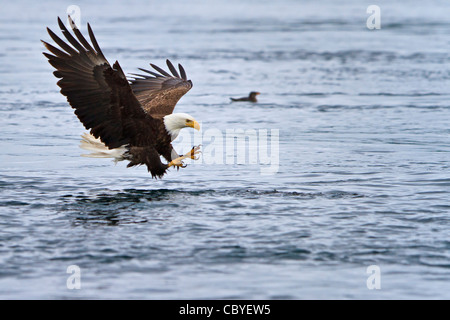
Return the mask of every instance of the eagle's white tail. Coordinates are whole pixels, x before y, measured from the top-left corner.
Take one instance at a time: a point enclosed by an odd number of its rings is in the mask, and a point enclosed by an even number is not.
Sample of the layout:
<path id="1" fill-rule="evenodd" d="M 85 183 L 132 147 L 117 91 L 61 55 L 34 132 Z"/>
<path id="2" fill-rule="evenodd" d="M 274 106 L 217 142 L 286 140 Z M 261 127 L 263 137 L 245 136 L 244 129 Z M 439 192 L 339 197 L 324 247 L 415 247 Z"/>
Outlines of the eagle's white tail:
<path id="1" fill-rule="evenodd" d="M 102 141 L 87 133 L 83 133 L 80 148 L 87 150 L 92 152 L 89 154 L 82 154 L 81 156 L 87 157 L 98 158 L 113 158 L 115 162 L 125 160 L 124 155 L 127 150 L 125 146 L 122 146 L 118 148 L 112 149 L 108 149 Z"/>

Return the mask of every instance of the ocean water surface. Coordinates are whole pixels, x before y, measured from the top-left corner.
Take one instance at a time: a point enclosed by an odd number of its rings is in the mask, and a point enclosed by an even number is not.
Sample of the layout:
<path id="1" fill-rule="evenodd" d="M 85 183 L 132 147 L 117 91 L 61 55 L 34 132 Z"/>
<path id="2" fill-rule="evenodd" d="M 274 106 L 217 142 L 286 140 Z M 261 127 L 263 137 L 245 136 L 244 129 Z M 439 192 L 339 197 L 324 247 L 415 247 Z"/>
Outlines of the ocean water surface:
<path id="1" fill-rule="evenodd" d="M 450 299 L 450 26 L 448 1 L 377 2 L 381 10 L 381 30 L 369 30 L 366 25 L 368 3 L 357 1 L 191 1 L 164 2 L 108 1 L 108 5 L 86 1 L 4 2 L 0 25 L 0 299 Z M 85 22 L 89 22 L 109 62 L 118 60 L 127 74 L 154 63 L 163 67 L 166 58 L 183 65 L 194 86 L 174 110 L 191 114 L 202 124 L 202 131 L 195 134 L 187 129 L 175 145 L 178 150 L 188 150 L 192 145 L 202 143 L 205 155 L 180 171 L 172 170 L 161 180 L 153 180 L 144 167 L 128 169 L 124 163 L 80 157 L 79 140 L 84 130 L 57 87 L 40 40 L 51 41 L 45 27 L 58 31 L 56 16 L 65 17 L 69 4 L 80 7 L 81 31 L 86 34 Z M 225 146 L 227 130 L 247 133 L 243 162 Z M 81 289 L 69 289 L 67 267 L 79 267 Z M 259 103 L 230 103 L 229 97 L 245 96 L 251 91 L 260 91 Z M 267 152 L 250 141 L 264 141 L 264 133 L 268 131 Z M 373 276 L 378 276 L 380 287 L 373 288 Z"/>

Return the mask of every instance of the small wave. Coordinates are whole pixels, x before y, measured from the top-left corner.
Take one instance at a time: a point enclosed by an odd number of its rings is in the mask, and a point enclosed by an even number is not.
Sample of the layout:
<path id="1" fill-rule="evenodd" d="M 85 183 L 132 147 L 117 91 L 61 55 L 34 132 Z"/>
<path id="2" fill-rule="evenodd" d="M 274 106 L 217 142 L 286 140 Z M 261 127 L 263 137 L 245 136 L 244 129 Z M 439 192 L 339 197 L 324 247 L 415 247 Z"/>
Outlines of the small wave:
<path id="1" fill-rule="evenodd" d="M 419 93 L 421 92 L 413 93 L 402 93 L 382 92 L 377 92 L 375 93 L 360 93 L 357 95 L 362 96 L 380 96 L 399 97 L 414 97 L 433 96 L 445 96 L 449 94 L 446 94 L 433 92 L 429 92 Z"/>
<path id="2" fill-rule="evenodd" d="M 199 190 L 182 190 L 160 189 L 153 190 L 127 189 L 120 191 L 114 191 L 102 192 L 94 196 L 78 195 L 80 196 L 65 195 L 60 198 L 65 203 L 74 201 L 79 204 L 92 205 L 131 203 L 138 203 L 142 201 L 154 202 L 171 200 L 172 198 L 181 196 L 193 198 L 207 196 L 214 197 L 227 196 L 252 198 L 265 197 L 285 197 L 303 199 L 309 199 L 321 197 L 329 199 L 348 198 L 357 198 L 365 196 L 361 193 L 341 191 L 315 192 L 285 191 L 273 189 L 269 190 L 241 189 L 223 190 L 215 190 L 211 189 Z"/>
<path id="3" fill-rule="evenodd" d="M 19 206 L 25 206 L 29 205 L 29 203 L 21 201 L 17 201 L 13 200 L 11 201 L 6 201 L 0 202 L 0 207 Z"/>
<path id="4" fill-rule="evenodd" d="M 436 105 L 418 105 L 406 104 L 396 105 L 384 104 L 386 105 L 378 104 L 372 104 L 370 105 L 352 105 L 354 106 L 348 105 L 320 105 L 316 107 L 319 112 L 323 112 L 343 110 L 365 110 L 388 109 L 397 109 L 401 108 L 420 109 L 424 109 L 428 110 L 435 109 L 449 109 L 450 107 L 449 105 L 444 105 L 440 106 Z"/>
<path id="5" fill-rule="evenodd" d="M 149 47 L 144 49 L 127 49 L 127 54 L 143 59 L 165 59 L 168 55 L 174 60 L 220 60 L 240 59 L 248 61 L 274 61 L 278 62 L 283 61 L 332 61 L 336 60 L 342 63 L 357 62 L 361 62 L 365 65 L 375 62 L 387 62 L 392 63 L 402 61 L 409 63 L 415 62 L 440 63 L 444 63 L 450 59 L 450 53 L 434 52 L 414 52 L 406 54 L 400 52 L 379 50 L 365 50 L 359 49 L 328 51 L 313 51 L 301 49 L 293 50 L 271 50 L 231 49 L 206 49 L 199 52 L 194 52 L 184 51 L 183 53 L 171 52 L 156 52 Z M 125 49 L 116 48 L 115 51 L 120 51 Z"/>

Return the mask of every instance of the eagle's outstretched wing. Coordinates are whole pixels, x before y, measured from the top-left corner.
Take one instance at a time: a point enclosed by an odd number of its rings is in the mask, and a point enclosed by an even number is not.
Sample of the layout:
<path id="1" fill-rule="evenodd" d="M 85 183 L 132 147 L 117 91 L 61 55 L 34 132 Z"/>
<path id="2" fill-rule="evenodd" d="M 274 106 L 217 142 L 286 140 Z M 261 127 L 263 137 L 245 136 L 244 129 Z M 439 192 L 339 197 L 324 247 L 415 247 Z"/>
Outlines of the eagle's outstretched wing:
<path id="1" fill-rule="evenodd" d="M 140 68 L 139 69 L 147 74 L 146 75 L 138 74 L 132 74 L 134 77 L 130 80 L 132 89 L 143 108 L 146 112 L 154 117 L 162 117 L 172 113 L 179 99 L 192 88 L 192 82 L 188 80 L 184 68 L 179 64 L 179 73 L 170 61 L 166 59 L 166 62 L 172 74 L 172 75 L 155 65 L 150 64 L 157 72 L 152 71 Z"/>
<path id="2" fill-rule="evenodd" d="M 57 84 L 61 88 L 61 92 L 67 99 L 71 106 L 75 109 L 75 113 L 86 129 L 90 130 L 91 134 L 102 141 L 110 149 L 117 148 L 135 139 L 144 125 L 143 119 L 150 116 L 145 113 L 133 92 L 127 79 L 117 61 L 111 66 L 104 56 L 95 38 L 91 28 L 88 23 L 88 30 L 92 45 L 87 41 L 69 17 L 73 32 L 77 39 L 67 30 L 60 18 L 58 18 L 58 24 L 68 43 L 65 42 L 48 28 L 47 29 L 50 36 L 61 49 L 57 48 L 46 42 L 42 41 L 46 47 L 52 54 L 44 53 L 51 65 L 55 68 L 54 75 L 60 79 Z"/>

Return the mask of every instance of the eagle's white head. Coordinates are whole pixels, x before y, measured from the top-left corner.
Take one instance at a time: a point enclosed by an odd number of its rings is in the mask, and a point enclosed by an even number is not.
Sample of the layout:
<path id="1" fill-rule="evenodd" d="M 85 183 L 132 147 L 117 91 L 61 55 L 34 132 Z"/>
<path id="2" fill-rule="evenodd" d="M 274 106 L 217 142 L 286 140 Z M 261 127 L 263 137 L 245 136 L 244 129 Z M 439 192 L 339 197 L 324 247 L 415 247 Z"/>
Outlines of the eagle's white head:
<path id="1" fill-rule="evenodd" d="M 172 113 L 174 114 L 167 115 L 163 117 L 164 124 L 167 131 L 171 137 L 171 141 L 175 140 L 179 133 L 182 128 L 191 127 L 197 130 L 200 130 L 200 126 L 198 122 L 191 116 L 185 113 Z"/>

